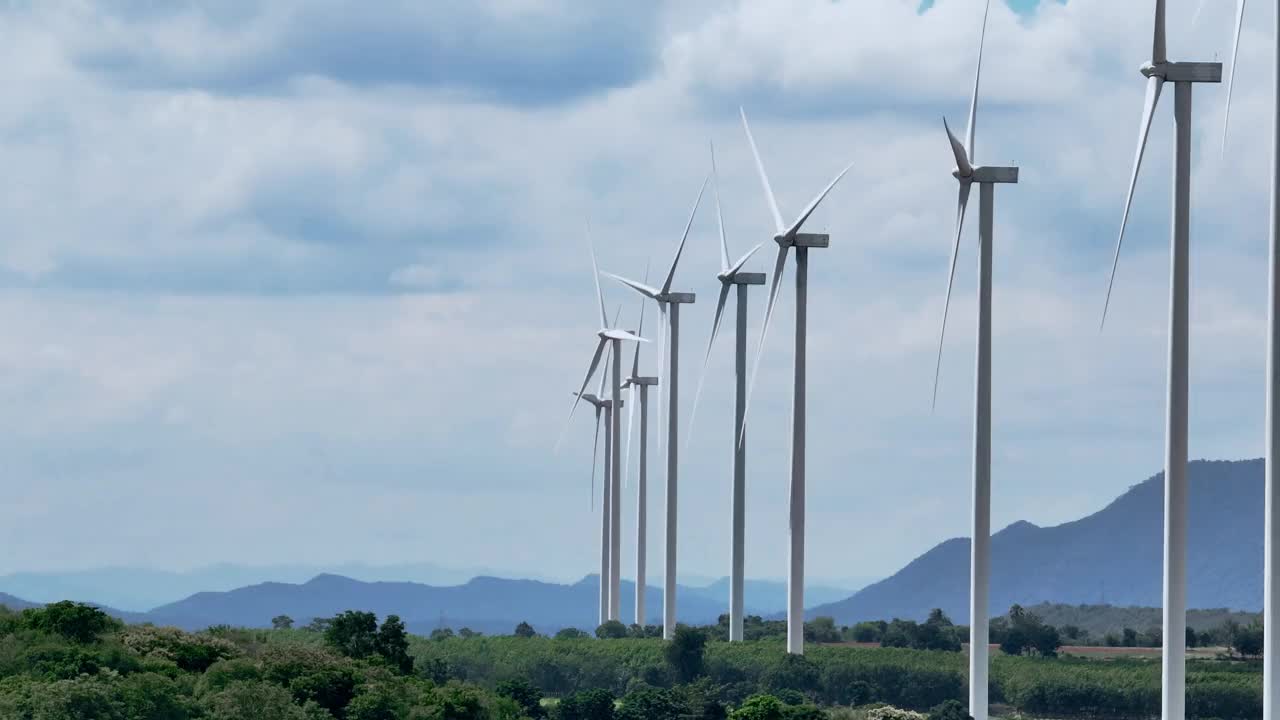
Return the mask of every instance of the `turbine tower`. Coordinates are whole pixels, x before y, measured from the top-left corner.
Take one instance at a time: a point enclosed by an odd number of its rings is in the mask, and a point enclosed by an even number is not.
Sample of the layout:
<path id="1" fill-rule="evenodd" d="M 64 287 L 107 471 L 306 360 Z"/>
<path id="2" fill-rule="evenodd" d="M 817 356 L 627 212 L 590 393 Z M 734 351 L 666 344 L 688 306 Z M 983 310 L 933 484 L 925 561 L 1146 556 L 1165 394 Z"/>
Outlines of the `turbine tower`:
<path id="1" fill-rule="evenodd" d="M 1189 255 L 1191 198 L 1192 92 L 1194 83 L 1220 83 L 1222 78 L 1222 64 L 1170 62 L 1167 55 L 1165 0 L 1156 0 L 1152 59 L 1140 69 L 1148 80 L 1135 157 L 1102 318 L 1104 324 L 1124 235 L 1153 118 L 1165 81 L 1175 84 L 1175 153 L 1171 248 L 1171 265 L 1164 510 L 1163 634 L 1165 645 L 1162 655 L 1162 719 L 1181 720 L 1185 717 L 1185 659 L 1187 518 L 1189 291 Z"/>
<path id="2" fill-rule="evenodd" d="M 792 654 L 804 654 L 804 574 L 806 407 L 806 352 L 808 252 L 810 248 L 828 248 L 830 243 L 829 235 L 799 233 L 804 224 L 837 183 L 853 166 L 848 166 L 816 197 L 809 204 L 792 225 L 785 226 L 744 112 L 740 109 L 743 125 L 776 227 L 775 241 L 779 246 L 770 294 L 748 392 L 747 408 L 759 368 L 767 333 L 790 249 L 796 247 L 796 309 L 794 387 L 792 421 L 792 447 L 789 504 L 789 526 L 790 538 L 787 622 L 787 651 Z"/>
<path id="3" fill-rule="evenodd" d="M 978 165 L 975 152 L 976 120 L 985 36 L 990 7 L 988 0 L 984 12 L 965 144 L 956 138 L 944 121 L 944 125 L 956 164 L 953 174 L 959 182 L 957 213 L 940 337 L 933 395 L 934 407 L 936 403 L 947 320 L 962 232 L 972 186 L 978 183 L 980 192 L 978 314 L 974 422 L 974 446 L 971 500 L 972 527 L 970 582 L 969 713 L 975 720 L 988 720 L 989 632 L 989 597 L 991 554 L 991 518 L 992 270 L 995 184 L 1017 184 L 1020 170 L 1015 167 L 990 167 Z"/>
<path id="4" fill-rule="evenodd" d="M 640 439 L 636 517 L 636 569 L 634 615 L 634 624 L 644 627 L 646 623 L 647 518 L 648 424 L 648 389 L 658 385 L 658 377 L 642 376 L 639 369 L 640 345 L 636 345 L 631 374 L 624 383 L 629 392 L 628 433 L 626 456 L 626 474 L 630 478 L 631 466 L 630 458 L 634 434 L 636 406 L 640 407 Z M 643 334 L 645 310 L 647 303 L 642 302 L 638 334 Z"/>
<path id="5" fill-rule="evenodd" d="M 732 538 L 729 609 L 729 640 L 733 642 L 743 641 L 744 608 L 746 447 L 744 425 L 746 406 L 746 354 L 748 288 L 753 285 L 764 285 L 767 279 L 763 273 L 747 273 L 742 271 L 747 262 L 764 244 L 759 244 L 735 262 L 731 262 L 724 228 L 713 144 L 711 154 L 714 192 L 720 241 L 721 270 L 717 276 L 721 284 L 712 330 L 690 420 L 691 434 L 710 359 L 731 290 L 737 288 L 737 313 L 735 359 L 736 392 L 735 399 L 734 450 L 731 507 Z"/>
<path id="6" fill-rule="evenodd" d="M 606 459 L 605 500 L 602 510 L 605 516 L 602 522 L 601 603 L 605 610 L 602 614 L 609 620 L 618 620 L 620 615 L 620 575 L 616 572 L 620 564 L 617 527 L 620 515 L 617 499 L 621 466 L 619 453 L 620 441 L 619 422 L 609 422 Z M 613 376 L 610 410 L 623 407 L 621 396 L 621 345 L 622 341 L 648 342 L 636 334 L 616 328 L 616 322 L 610 323 L 606 312 L 593 245 L 588 241 L 596 292 L 599 305 L 601 328 L 597 331 L 598 343 L 585 377 L 572 405 L 566 423 L 566 429 L 607 349 L 612 360 Z"/>
<path id="7" fill-rule="evenodd" d="M 1275 706 L 1280 694 L 1280 664 L 1277 660 L 1280 644 L 1276 631 L 1280 618 L 1280 597 L 1276 593 L 1276 576 L 1280 559 L 1280 490 L 1274 468 L 1280 460 L 1280 365 L 1280 94 L 1273 97 L 1272 129 L 1273 143 L 1271 200 L 1270 210 L 1269 293 L 1267 332 L 1267 367 L 1265 439 L 1264 527 L 1264 586 L 1263 709 L 1263 720 L 1277 720 Z M 1237 61 L 1246 0 L 1237 0 L 1231 70 L 1227 98 L 1223 137 L 1223 150 L 1225 154 L 1229 125 L 1232 93 L 1237 72 Z M 1273 40 L 1276 65 L 1273 76 L 1273 91 L 1280 93 L 1280 4 L 1277 2 Z"/>
<path id="8" fill-rule="evenodd" d="M 697 297 L 692 293 L 678 293 L 671 290 L 675 274 L 707 184 L 704 179 L 671 265 L 661 288 L 654 288 L 646 284 L 608 273 L 604 274 L 656 302 L 660 312 L 662 343 L 668 354 L 666 360 L 669 366 L 666 384 L 668 392 L 666 453 L 667 459 L 663 634 L 668 641 L 673 638 L 677 622 L 676 618 L 678 458 L 677 438 L 678 434 L 679 346 L 679 312 L 681 304 L 692 304 Z"/>
<path id="9" fill-rule="evenodd" d="M 610 552 L 611 509 L 613 505 L 612 492 L 606 477 L 606 481 L 603 486 L 601 521 L 601 534 L 599 616 L 598 624 L 603 624 L 610 619 L 610 606 L 609 579 L 611 575 L 611 561 Z M 605 463 L 606 469 L 610 466 L 613 450 L 611 435 L 611 428 L 613 421 L 612 402 L 604 397 L 605 375 L 602 374 L 600 393 L 574 394 L 595 407 L 596 419 L 596 434 L 593 444 L 592 473 L 592 495 L 593 501 L 599 431 L 602 417 L 605 425 Z"/>

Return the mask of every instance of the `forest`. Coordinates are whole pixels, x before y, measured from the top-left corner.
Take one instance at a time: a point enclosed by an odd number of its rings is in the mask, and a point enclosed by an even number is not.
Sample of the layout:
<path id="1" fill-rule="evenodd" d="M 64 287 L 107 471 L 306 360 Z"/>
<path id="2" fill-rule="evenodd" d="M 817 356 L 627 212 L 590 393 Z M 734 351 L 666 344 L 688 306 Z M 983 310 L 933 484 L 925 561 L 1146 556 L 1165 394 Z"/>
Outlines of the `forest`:
<path id="1" fill-rule="evenodd" d="M 965 656 L 955 647 L 962 630 L 937 612 L 924 623 L 885 622 L 882 646 L 847 643 L 840 637 L 853 629 L 813 623 L 815 642 L 804 656 L 787 655 L 773 624 L 753 617 L 754 640 L 733 644 L 722 641 L 717 627 L 681 627 L 671 643 L 652 636 L 655 629 L 604 625 L 592 633 L 564 629 L 547 638 L 525 622 L 503 637 L 440 629 L 428 637 L 409 635 L 398 617 L 351 611 L 297 628 L 289 617 L 275 617 L 272 630 L 214 627 L 195 633 L 146 625 L 125 625 L 89 605 L 65 602 L 19 612 L 0 609 L 0 718 L 20 720 L 183 720 L 189 718 L 268 720 L 671 720 L 695 718 L 740 720 L 964 720 Z M 1024 640 L 993 656 L 991 698 L 998 712 L 1035 717 L 1146 718 L 1160 715 L 1159 660 L 1120 657 L 1102 660 L 1045 653 L 1030 628 L 1048 628 L 1028 613 L 1005 622 L 1005 631 Z M 1260 672 L 1257 661 L 1226 656 L 1189 661 L 1187 716 L 1193 718 L 1261 718 Z M 915 649 L 932 642 L 946 649 Z"/>

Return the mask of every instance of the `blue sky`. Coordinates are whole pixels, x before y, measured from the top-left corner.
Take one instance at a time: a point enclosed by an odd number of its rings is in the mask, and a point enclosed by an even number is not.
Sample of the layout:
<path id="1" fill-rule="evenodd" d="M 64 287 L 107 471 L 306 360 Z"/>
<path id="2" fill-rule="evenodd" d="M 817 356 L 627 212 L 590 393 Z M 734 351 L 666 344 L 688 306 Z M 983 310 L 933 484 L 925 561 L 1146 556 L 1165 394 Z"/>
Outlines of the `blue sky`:
<path id="1" fill-rule="evenodd" d="M 553 0 L 359 4 L 344 0 L 165 4 L 85 1 L 10 5 L 0 13 L 4 35 L 0 146 L 9 177 L 0 204 L 0 448 L 10 486 L 0 510 L 1 571 L 126 564 L 179 569 L 215 562 L 434 562 L 571 578 L 592 570 L 596 516 L 590 511 L 590 421 L 581 413 L 560 453 L 551 450 L 593 341 L 593 288 L 581 228 L 590 216 L 604 269 L 634 274 L 669 255 L 717 141 L 730 243 L 737 252 L 767 238 L 769 221 L 736 114 L 745 105 L 785 214 L 795 211 L 849 160 L 858 164 L 811 223 L 834 240 L 814 261 L 811 317 L 810 576 L 841 580 L 888 573 L 940 540 L 967 533 L 975 238 L 966 236 L 936 413 L 928 405 L 955 194 L 941 115 L 963 122 L 981 12 L 980 0 L 944 0 L 922 13 L 917 0 L 582 3 Z M 1170 118 L 1161 108 L 1106 333 L 1096 327 L 1142 99 L 1138 68 L 1149 52 L 1149 3 L 1074 0 L 992 12 L 979 132 L 979 160 L 1019 163 L 1024 181 L 997 199 L 995 522 L 1062 523 L 1096 509 L 1161 467 Z M 1234 459 L 1261 454 L 1267 119 L 1267 15 L 1257 7 L 1246 25 L 1231 146 L 1219 154 L 1223 92 L 1198 89 L 1193 299 L 1192 455 Z M 682 572 L 715 576 L 727 571 L 730 369 L 727 344 L 718 350 L 682 475 Z M 749 574 L 777 578 L 784 570 L 789 292 L 766 354 L 752 417 Z M 684 383 L 691 401 L 717 290 L 713 215 L 700 214 L 676 286 L 702 298 L 684 317 Z M 1230 3 L 1211 4 L 1193 27 L 1194 0 L 1171 3 L 1171 47 L 1195 60 L 1227 51 Z M 634 298 L 607 284 L 608 301 L 634 322 Z M 661 493 L 649 512 L 657 538 Z"/>

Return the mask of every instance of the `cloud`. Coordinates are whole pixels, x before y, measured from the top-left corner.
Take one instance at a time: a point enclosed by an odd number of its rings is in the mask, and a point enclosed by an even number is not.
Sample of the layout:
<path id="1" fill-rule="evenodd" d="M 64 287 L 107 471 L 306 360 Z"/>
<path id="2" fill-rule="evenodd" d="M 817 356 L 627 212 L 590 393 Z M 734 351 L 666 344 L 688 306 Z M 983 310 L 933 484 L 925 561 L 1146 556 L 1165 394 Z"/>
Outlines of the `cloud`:
<path id="1" fill-rule="evenodd" d="M 559 456 L 550 451 L 595 342 L 594 288 L 581 227 L 590 218 L 603 269 L 636 274 L 671 257 L 716 140 L 731 252 L 765 241 L 771 224 L 735 112 L 745 103 L 784 213 L 793 215 L 849 160 L 857 164 L 810 225 L 833 235 L 833 248 L 813 254 L 810 319 L 810 564 L 815 578 L 886 573 L 944 536 L 965 533 L 971 433 L 974 237 L 964 239 L 937 414 L 928 411 L 956 191 L 940 117 L 966 113 L 980 1 L 944 0 L 922 15 L 914 0 L 803 1 L 663 5 L 596 5 L 571 15 L 548 3 L 381 5 L 338 16 L 338 4 L 236 3 L 44 4 L 6 15 L 7 102 L 0 108 L 0 147 L 12 182 L 1 197 L 0 430 L 17 493 L 0 517 L 11 556 L 50 566 L 142 562 L 175 567 L 218 560 L 417 559 L 446 547 L 459 563 L 511 566 L 524 561 L 565 577 L 591 568 L 590 421 L 574 425 Z M 1142 98 L 1137 66 L 1150 50 L 1145 8 L 1106 0 L 1073 0 L 1021 16 L 995 6 L 979 120 L 979 159 L 1021 164 L 1023 183 L 997 192 L 995 521 L 1058 522 L 1099 507 L 1161 464 L 1170 122 L 1164 106 L 1150 147 L 1107 333 L 1096 330 Z M 1268 162 L 1267 19 L 1251 16 L 1245 31 L 1233 145 L 1219 158 L 1220 97 L 1197 89 L 1192 391 L 1194 455 L 1238 457 L 1259 453 Z M 785 287 L 753 402 L 749 489 L 750 573 L 781 576 L 785 530 L 790 291 Z M 731 436 L 731 362 L 724 340 L 715 350 L 695 433 L 682 457 L 682 571 L 721 574 L 727 554 L 722 508 Z M 718 262 L 714 220 L 700 214 L 675 285 L 701 297 L 683 316 L 686 413 L 712 319 Z M 426 70 L 393 68 L 391 58 L 424 58 L 404 37 L 466 37 L 480 17 L 498 21 Z M 1206 16 L 1199 28 L 1175 26 L 1171 43 L 1188 57 L 1208 57 L 1229 39 L 1229 19 Z M 635 319 L 636 298 L 606 283 L 607 301 Z M 537 73 L 550 85 L 512 88 L 506 72 Z M 751 295 L 752 347 L 764 297 Z M 519 69 L 469 63 L 475 52 Z"/>
<path id="2" fill-rule="evenodd" d="M 500 103 L 540 104 L 561 102 L 635 83 L 653 70 L 661 4 L 609 2 L 584 5 L 563 0 L 491 0 L 463 3 L 425 3 L 398 0 L 373 7 L 348 0 L 297 1 L 266 4 L 234 2 L 215 6 L 189 2 L 164 4 L 108 3 L 92 12 L 94 32 L 86 32 L 76 52 L 77 62 L 128 85 L 146 87 L 203 88 L 222 94 L 274 93 L 303 78 L 320 77 L 357 87 L 401 85 L 455 92 Z"/>

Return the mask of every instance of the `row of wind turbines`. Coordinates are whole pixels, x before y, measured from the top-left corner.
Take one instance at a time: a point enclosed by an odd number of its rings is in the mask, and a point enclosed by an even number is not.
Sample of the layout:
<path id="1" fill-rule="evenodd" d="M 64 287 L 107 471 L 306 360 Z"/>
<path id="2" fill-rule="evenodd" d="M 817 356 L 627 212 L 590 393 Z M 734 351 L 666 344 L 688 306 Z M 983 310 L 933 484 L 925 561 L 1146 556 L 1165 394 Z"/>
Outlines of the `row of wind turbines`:
<path id="1" fill-rule="evenodd" d="M 1152 57 L 1140 70 L 1148 80 L 1138 140 L 1102 314 L 1105 321 L 1149 134 L 1165 83 L 1174 83 L 1174 146 L 1164 516 L 1162 711 L 1164 720 L 1185 718 L 1185 645 L 1171 640 L 1185 637 L 1186 607 L 1189 272 L 1192 90 L 1196 83 L 1221 83 L 1222 63 L 1170 61 L 1166 38 L 1166 0 L 1155 0 Z M 601 323 L 596 350 L 568 417 L 584 399 L 596 407 L 596 433 L 604 422 L 606 473 L 601 521 L 600 621 L 620 620 L 621 409 L 629 404 L 627 461 L 628 473 L 636 403 L 641 407 L 637 511 L 635 624 L 645 623 L 648 390 L 653 386 L 666 389 L 666 528 L 663 633 L 669 640 L 676 626 L 679 352 L 679 306 L 695 302 L 695 295 L 672 291 L 673 280 L 708 181 L 704 182 L 661 287 L 604 273 L 657 304 L 660 316 L 661 368 L 656 376 L 641 376 L 639 362 L 643 325 L 634 333 L 610 324 L 592 250 Z M 808 219 L 852 166 L 845 169 L 815 197 L 791 225 L 784 223 L 744 112 L 741 119 L 775 226 L 772 239 L 779 246 L 751 378 L 745 372 L 748 289 L 767 282 L 763 274 L 743 272 L 746 264 L 762 245 L 731 263 L 721 210 L 713 147 L 711 177 L 719 224 L 722 283 L 703 372 L 703 380 L 731 292 L 737 290 L 730 594 L 730 640 L 743 638 L 744 498 L 746 471 L 746 424 L 749 402 L 790 252 L 794 247 L 796 307 L 789 519 L 788 653 L 803 653 L 807 296 L 809 249 L 830 247 L 830 236 L 800 232 Z M 972 528 L 970 588 L 969 712 L 977 720 L 988 719 L 991 463 L 992 271 L 995 185 L 1018 183 L 1020 168 L 979 165 L 976 154 L 977 111 L 990 0 L 986 0 L 966 134 L 962 142 L 943 121 L 954 159 L 959 191 L 934 385 L 935 404 L 953 281 L 972 187 L 979 185 L 978 308 L 972 480 Z M 1280 602 L 1274 583 L 1280 549 L 1280 502 L 1273 461 L 1280 460 L 1280 252 L 1280 4 L 1277 0 L 1274 141 L 1267 348 L 1264 612 L 1267 618 L 1280 618 Z M 1264 643 L 1264 719 L 1272 720 L 1280 686 L 1276 622 L 1267 622 Z M 1237 0 L 1232 60 L 1238 56 L 1246 2 Z M 612 383 L 602 373 L 597 394 L 586 392 L 604 357 L 612 362 Z M 622 342 L 636 342 L 630 377 L 622 377 Z M 1234 71 L 1228 84 L 1226 120 L 1229 124 Z"/>

